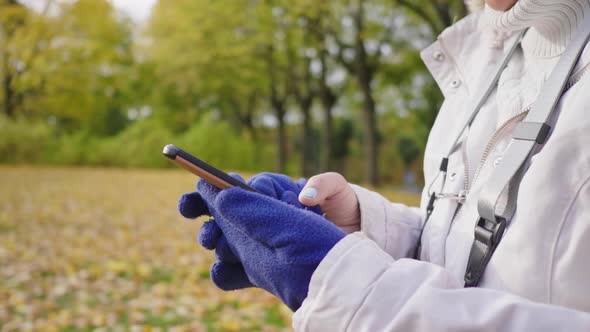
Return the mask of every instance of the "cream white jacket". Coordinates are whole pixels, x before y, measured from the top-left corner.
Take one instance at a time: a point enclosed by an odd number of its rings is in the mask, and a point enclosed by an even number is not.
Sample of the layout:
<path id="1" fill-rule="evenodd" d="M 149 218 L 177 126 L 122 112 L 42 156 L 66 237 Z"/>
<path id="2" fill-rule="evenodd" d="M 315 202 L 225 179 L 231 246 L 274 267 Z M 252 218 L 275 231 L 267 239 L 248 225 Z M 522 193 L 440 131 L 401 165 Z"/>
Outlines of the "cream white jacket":
<path id="1" fill-rule="evenodd" d="M 389 202 L 378 194 L 353 185 L 360 203 L 362 231 L 347 236 L 335 246 L 321 263 L 312 278 L 307 299 L 294 316 L 294 329 L 301 331 L 590 331 L 590 74 L 583 75 L 590 60 L 590 47 L 587 47 L 571 81 L 572 86 L 562 98 L 558 111 L 560 115 L 548 142 L 533 158 L 520 186 L 517 211 L 487 268 L 479 288 L 463 288 L 463 280 L 476 222 L 478 194 L 491 170 L 500 162 L 514 127 L 522 118 L 528 102 L 524 99 L 522 110 L 508 115 L 499 112 L 497 95 L 489 99 L 464 140 L 464 144 L 450 157 L 449 176 L 444 192 L 454 194 L 466 189 L 469 195 L 458 213 L 456 201 L 440 200 L 422 235 L 423 248 L 420 260 L 412 259 L 423 224 L 428 195 L 425 189 L 420 209 Z M 425 155 L 424 171 L 426 184 L 435 183 L 433 188 L 439 190 L 440 182 L 435 179 L 440 163 L 460 128 L 469 109 L 468 101 L 481 87 L 481 79 L 515 39 L 507 40 L 505 49 L 488 47 L 486 39 L 478 28 L 479 14 L 474 14 L 446 30 L 433 45 L 423 51 L 422 56 L 446 97 L 430 136 Z"/>

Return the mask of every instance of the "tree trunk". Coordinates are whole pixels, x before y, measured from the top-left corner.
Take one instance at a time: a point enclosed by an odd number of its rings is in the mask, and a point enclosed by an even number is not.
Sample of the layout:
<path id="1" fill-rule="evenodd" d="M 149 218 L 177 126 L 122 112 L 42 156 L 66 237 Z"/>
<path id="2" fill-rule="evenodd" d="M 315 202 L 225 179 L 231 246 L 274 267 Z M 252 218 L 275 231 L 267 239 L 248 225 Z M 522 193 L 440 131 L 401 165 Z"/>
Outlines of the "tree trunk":
<path id="1" fill-rule="evenodd" d="M 243 122 L 253 141 L 256 142 L 258 141 L 258 137 L 256 129 L 254 125 L 254 114 L 256 110 L 257 104 L 257 97 L 258 95 L 256 91 L 249 96 L 246 111 L 246 113 L 243 118 Z"/>
<path id="2" fill-rule="evenodd" d="M 278 123 L 277 130 L 277 172 L 283 174 L 281 173 L 285 173 L 287 157 L 287 144 L 286 129 L 284 117 L 285 112 L 281 109 L 275 109 L 275 114 L 277 118 Z"/>
<path id="3" fill-rule="evenodd" d="M 285 173 L 286 168 L 287 156 L 287 138 L 285 120 L 285 116 L 286 112 L 285 107 L 285 100 L 278 98 L 274 94 L 271 97 L 271 103 L 277 122 L 277 173 Z"/>
<path id="4" fill-rule="evenodd" d="M 332 110 L 336 102 L 337 98 L 328 85 L 328 79 L 327 58 L 329 55 L 327 50 L 323 49 L 320 53 L 321 71 L 319 85 L 319 95 L 323 108 L 323 123 L 322 144 L 320 162 L 320 167 L 321 171 L 326 172 L 332 170 L 334 166 L 332 162 L 333 154 L 333 119 Z"/>
<path id="5" fill-rule="evenodd" d="M 284 89 L 284 94 L 279 94 L 279 86 L 281 82 L 288 86 L 288 77 L 284 81 L 277 78 L 278 69 L 274 57 L 275 50 L 272 44 L 267 46 L 267 57 L 269 84 L 269 88 L 270 96 L 269 100 L 278 124 L 277 129 L 277 173 L 285 173 L 287 158 L 287 142 L 285 120 L 287 96 L 288 87 Z"/>
<path id="6" fill-rule="evenodd" d="M 256 103 L 256 94 L 248 96 L 248 100 L 245 105 L 241 104 L 237 99 L 229 98 L 228 100 L 231 110 L 233 111 L 232 116 L 229 120 L 231 122 L 237 122 L 238 130 L 240 133 L 244 128 L 251 138 L 255 143 L 258 139 L 258 133 L 256 128 L 254 125 L 254 115 L 257 104 Z"/>
<path id="7" fill-rule="evenodd" d="M 333 104 L 328 100 L 322 100 L 324 120 L 323 123 L 322 148 L 321 151 L 322 151 L 320 159 L 320 167 L 322 172 L 332 171 L 333 167 L 332 159 L 333 155 L 333 117 L 332 112 Z"/>
<path id="8" fill-rule="evenodd" d="M 371 63 L 365 48 L 363 36 L 365 27 L 364 24 L 364 0 L 359 0 L 358 5 L 358 9 L 355 16 L 356 33 L 355 40 L 356 62 L 355 68 L 358 83 L 362 91 L 364 107 L 362 111 L 364 139 L 363 143 L 364 157 L 366 159 L 365 174 L 365 181 L 375 187 L 378 183 L 377 142 L 376 107 L 374 97 L 373 97 L 371 85 L 376 69 Z"/>
<path id="9" fill-rule="evenodd" d="M 370 87 L 370 82 L 358 82 L 361 84 L 364 98 L 364 105 L 362 114 L 364 134 L 363 149 L 366 160 L 365 179 L 369 184 L 374 186 L 378 185 L 378 149 L 375 102 L 372 95 Z"/>
<path id="10" fill-rule="evenodd" d="M 251 116 L 247 116 L 244 120 L 243 123 L 250 137 L 253 141 L 253 142 L 257 142 L 258 140 L 258 133 L 253 123 L 253 120 Z"/>
<path id="11" fill-rule="evenodd" d="M 300 105 L 303 117 L 303 123 L 301 145 L 301 167 L 300 171 L 303 176 L 306 177 L 312 176 L 314 172 L 313 161 L 313 150 L 312 129 L 311 108 L 312 104 L 309 100 Z"/>
<path id="12" fill-rule="evenodd" d="M 5 115 L 10 118 L 13 118 L 15 114 L 14 105 L 13 100 L 14 102 L 14 92 L 12 88 L 12 76 L 7 72 L 7 68 L 5 66 L 4 78 L 3 76 L 2 83 L 3 92 L 4 96 L 3 105 Z"/>

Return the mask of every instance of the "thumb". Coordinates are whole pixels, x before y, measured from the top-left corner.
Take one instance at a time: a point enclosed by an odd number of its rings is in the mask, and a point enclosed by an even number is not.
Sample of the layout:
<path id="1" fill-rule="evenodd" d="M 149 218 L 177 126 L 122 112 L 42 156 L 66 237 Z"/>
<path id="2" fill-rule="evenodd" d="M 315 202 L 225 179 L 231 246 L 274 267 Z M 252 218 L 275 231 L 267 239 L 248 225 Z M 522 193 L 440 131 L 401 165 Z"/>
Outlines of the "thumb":
<path id="1" fill-rule="evenodd" d="M 348 233 L 358 230 L 360 223 L 360 213 L 357 196 L 344 177 L 341 174 L 330 172 L 311 177 L 299 195 L 299 199 L 302 204 L 308 206 L 314 206 L 319 205 L 326 218 Z"/>
<path id="2" fill-rule="evenodd" d="M 340 195 L 348 189 L 348 184 L 345 178 L 338 173 L 330 172 L 329 173 L 325 173 L 314 176 L 309 179 L 299 195 L 299 200 L 303 205 L 310 206 L 323 205 L 328 200 Z"/>

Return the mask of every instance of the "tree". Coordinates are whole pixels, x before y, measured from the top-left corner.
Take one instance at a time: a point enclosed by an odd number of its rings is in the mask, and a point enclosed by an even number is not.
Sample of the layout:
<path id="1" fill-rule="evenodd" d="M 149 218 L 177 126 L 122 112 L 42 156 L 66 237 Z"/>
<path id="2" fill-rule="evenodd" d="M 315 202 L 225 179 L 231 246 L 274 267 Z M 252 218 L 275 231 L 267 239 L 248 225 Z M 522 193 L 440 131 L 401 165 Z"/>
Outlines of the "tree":
<path id="1" fill-rule="evenodd" d="M 321 144 L 320 169 L 323 171 L 333 170 L 335 166 L 333 160 L 335 156 L 334 141 L 334 132 L 333 109 L 338 99 L 338 92 L 329 84 L 328 79 L 330 71 L 329 35 L 328 20 L 330 13 L 330 6 L 328 2 L 306 1 L 301 1 L 298 14 L 302 20 L 303 24 L 303 33 L 308 39 L 306 45 L 314 56 L 312 60 L 309 56 L 304 68 L 307 72 L 307 77 L 313 76 L 314 95 L 319 99 L 322 109 L 323 116 L 322 127 L 322 140 Z M 319 73 L 312 73 L 311 66 L 313 60 L 319 66 Z M 305 114 L 304 116 L 304 131 L 303 129 L 304 140 L 310 136 L 309 131 L 305 123 Z M 307 83 L 308 87 L 312 85 L 308 78 Z"/>
<path id="2" fill-rule="evenodd" d="M 287 45 L 288 74 L 290 85 L 290 92 L 293 96 L 297 104 L 302 116 L 302 129 L 300 135 L 300 171 L 302 175 L 308 177 L 317 171 L 314 166 L 314 149 L 313 138 L 314 134 L 312 124 L 312 109 L 315 99 L 319 96 L 318 85 L 312 71 L 312 63 L 317 55 L 318 43 L 313 37 L 313 32 L 311 28 L 312 20 L 308 17 L 307 6 L 298 7 L 295 5 L 289 8 L 291 21 L 290 28 L 286 39 Z"/>
<path id="3" fill-rule="evenodd" d="M 1 92 L 3 113 L 9 117 L 14 117 L 18 111 L 23 111 L 25 97 L 34 93 L 30 87 L 23 88 L 21 81 L 28 71 L 49 38 L 49 30 L 44 16 L 52 2 L 47 1 L 41 14 L 36 14 L 22 4 L 15 0 L 0 0 L 0 75 L 2 88 Z"/>
<path id="4" fill-rule="evenodd" d="M 434 36 L 438 35 L 447 27 L 451 25 L 456 21 L 467 15 L 467 8 L 464 0 L 448 0 L 428 1 L 424 0 L 420 1 L 410 0 L 393 0 L 394 5 L 398 5 L 407 10 L 412 14 L 416 15 L 420 21 L 428 25 L 433 35 Z"/>
<path id="5" fill-rule="evenodd" d="M 200 0 L 193 1 L 173 0 L 159 2 L 155 8 L 146 33 L 149 43 L 144 49 L 149 63 L 154 67 L 158 89 L 155 93 L 157 107 L 181 123 L 178 128 L 183 129 L 205 112 L 217 112 L 223 118 L 233 123 L 238 130 L 245 129 L 255 139 L 258 135 L 254 124 L 266 86 L 265 66 L 262 59 L 263 51 L 259 46 L 257 38 L 259 33 L 256 20 L 251 19 L 258 14 L 256 8 L 239 3 L 225 3 Z"/>
<path id="6" fill-rule="evenodd" d="M 108 0 L 79 0 L 73 3 L 61 5 L 61 15 L 53 23 L 58 27 L 52 42 L 53 46 L 46 52 L 36 68 L 45 76 L 47 81 L 44 95 L 39 100 L 37 107 L 49 110 L 52 114 L 66 123 L 70 122 L 85 127 L 99 135 L 107 135 L 116 133 L 125 125 L 126 115 L 126 107 L 133 97 L 128 89 L 130 70 L 134 64 L 132 52 L 132 39 L 130 22 L 119 15 Z"/>
<path id="7" fill-rule="evenodd" d="M 128 91 L 124 91 L 127 83 L 127 70 L 132 67 L 131 32 L 127 21 L 119 16 L 107 0 L 79 0 L 75 2 L 54 2 L 47 0 L 40 13 L 11 1 L 5 2 L 0 13 L 2 30 L 6 32 L 4 40 L 3 67 L 4 113 L 13 117 L 17 111 L 28 117 L 52 118 L 61 126 L 71 130 L 83 127 L 98 134 L 112 134 L 121 129 L 126 121 L 124 106 L 127 102 Z"/>
<path id="8" fill-rule="evenodd" d="M 268 88 L 270 92 L 269 97 L 270 104 L 277 121 L 277 172 L 284 173 L 287 160 L 287 140 L 285 118 L 287 111 L 287 103 L 289 96 L 289 84 L 285 70 L 285 66 L 278 65 L 277 54 L 274 45 L 267 45 L 266 59 L 268 80 Z"/>
<path id="9" fill-rule="evenodd" d="M 327 40 L 327 36 L 322 28 L 322 33 L 319 34 L 318 39 L 322 42 L 322 46 L 319 51 L 319 59 L 321 67 L 320 75 L 318 80 L 319 84 L 319 96 L 323 109 L 323 129 L 322 152 L 322 157 L 320 161 L 320 167 L 324 172 L 333 169 L 334 165 L 333 160 L 334 152 L 333 109 L 337 102 L 338 96 L 331 86 L 328 85 L 328 77 L 329 67 L 328 61 L 329 53 L 326 46 Z"/>
<path id="10" fill-rule="evenodd" d="M 362 113 L 364 157 L 366 161 L 365 174 L 365 180 L 372 185 L 378 185 L 378 146 L 377 137 L 378 133 L 377 124 L 376 104 L 372 85 L 380 68 L 383 53 L 382 47 L 392 39 L 391 24 L 368 20 L 367 11 L 367 0 L 355 0 L 353 4 L 347 3 L 344 7 L 345 16 L 350 23 L 349 28 L 352 36 L 347 38 L 347 31 L 333 31 L 331 37 L 338 46 L 337 59 L 354 78 L 361 92 L 363 99 Z M 377 9 L 371 7 L 372 12 L 378 12 L 387 17 L 394 17 L 391 7 L 378 4 Z M 367 41 L 372 41 L 376 48 L 371 53 L 367 48 Z"/>

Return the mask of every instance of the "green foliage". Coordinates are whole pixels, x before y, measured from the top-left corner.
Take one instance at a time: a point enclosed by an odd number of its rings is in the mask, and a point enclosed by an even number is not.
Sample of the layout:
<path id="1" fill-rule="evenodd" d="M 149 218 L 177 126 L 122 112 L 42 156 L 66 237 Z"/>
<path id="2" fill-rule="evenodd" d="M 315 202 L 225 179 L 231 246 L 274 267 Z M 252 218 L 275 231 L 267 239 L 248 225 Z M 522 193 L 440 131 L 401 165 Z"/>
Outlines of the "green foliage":
<path id="1" fill-rule="evenodd" d="M 47 124 L 37 121 L 31 122 L 20 119 L 16 120 L 10 120 L 0 115 L 0 161 L 6 163 L 31 163 L 41 162 L 48 157 L 46 153 L 47 149 L 54 138 L 55 134 L 54 130 Z"/>
<path id="2" fill-rule="evenodd" d="M 44 161 L 51 164 L 64 165 L 89 165 L 90 161 L 88 157 L 90 153 L 95 153 L 98 140 L 86 131 L 81 131 L 70 134 L 63 134 L 55 139 L 49 148 L 48 158 Z"/>
<path id="3" fill-rule="evenodd" d="M 113 137 L 101 140 L 96 149 L 95 153 L 91 153 L 87 154 L 88 162 L 95 165 L 108 166 L 139 167 L 162 167 L 169 166 L 169 162 L 161 156 L 162 147 L 169 142 L 173 142 L 173 134 L 165 127 L 161 123 L 147 119 L 137 121 L 119 134 Z"/>
<path id="4" fill-rule="evenodd" d="M 217 121 L 211 116 L 204 117 L 183 134 L 175 134 L 160 122 L 153 119 L 138 120 L 115 136 L 105 138 L 97 136 L 87 131 L 58 134 L 52 125 L 38 121 L 12 120 L 0 116 L 0 163 L 28 163 L 70 165 L 83 165 L 129 167 L 172 167 L 171 163 L 160 154 L 164 144 L 173 143 L 184 148 L 198 157 L 218 167 L 229 170 L 256 171 L 263 169 L 272 169 L 274 158 L 273 144 L 256 143 L 242 135 L 237 135 L 226 122 Z"/>
<path id="5" fill-rule="evenodd" d="M 46 2 L 44 13 L 37 13 L 21 5 L 0 5 L 0 58 L 5 66 L 0 72 L 4 84 L 1 97 L 4 102 L 3 113 L 9 116 L 22 113 L 28 117 L 40 117 L 45 118 L 50 114 L 55 117 L 60 125 L 68 127 L 67 129 L 92 128 L 97 119 L 106 118 L 101 114 L 121 110 L 132 98 L 128 86 L 128 76 L 133 66 L 131 28 L 128 22 L 121 18 L 107 0 L 79 0 L 69 3 L 59 3 L 59 15 L 48 15 L 52 3 Z M 99 132 L 110 133 L 103 126 L 98 125 Z"/>
<path id="6" fill-rule="evenodd" d="M 400 153 L 401 158 L 405 165 L 411 165 L 414 161 L 418 159 L 420 152 L 419 148 L 416 143 L 415 140 L 410 137 L 406 136 L 399 137 L 398 145 L 398 149 Z"/>
<path id="7" fill-rule="evenodd" d="M 147 34 L 154 42 L 144 50 L 149 62 L 155 64 L 153 73 L 159 88 L 153 97 L 158 105 L 172 113 L 196 113 L 200 115 L 207 109 L 230 113 L 239 121 L 245 112 L 250 96 L 266 88 L 263 64 L 259 55 L 259 39 L 261 35 L 253 32 L 258 31 L 256 7 L 249 8 L 239 1 L 225 2 L 202 0 L 189 1 L 179 0 L 159 1 L 154 10 L 153 16 L 149 23 Z M 184 121 L 183 116 L 173 116 L 169 118 L 172 122 Z"/>
<path id="8" fill-rule="evenodd" d="M 179 139 L 177 145 L 182 146 L 200 159 L 224 169 L 233 170 L 256 171 L 263 169 L 272 169 L 274 164 L 274 153 L 272 144 L 257 143 L 241 135 L 236 134 L 226 122 L 219 121 L 212 116 L 205 116 L 198 123 L 193 126 L 183 135 Z"/>
<path id="9" fill-rule="evenodd" d="M 193 0 L 162 0 L 157 2 L 148 21 L 138 27 L 114 8 L 110 0 L 38 1 L 35 11 L 16 0 L 0 0 L 0 112 L 10 119 L 0 118 L 0 163 L 37 163 L 131 167 L 171 167 L 158 153 L 165 143 L 176 143 L 218 167 L 256 172 L 282 170 L 293 175 L 318 171 L 338 170 L 356 181 L 369 169 L 373 149 L 364 149 L 373 136 L 378 147 L 381 179 L 395 181 L 405 168 L 416 166 L 424 149 L 428 131 L 433 122 L 442 97 L 433 80 L 428 77 L 418 55 L 418 45 L 424 45 L 445 27 L 465 14 L 463 0 L 419 1 L 394 0 L 324 1 L 307 0 L 229 1 Z M 375 125 L 368 126 L 369 121 L 361 114 L 376 114 Z M 146 110 L 150 113 L 132 117 L 134 110 Z M 326 139 L 325 132 L 332 132 L 331 139 Z"/>
<path id="10" fill-rule="evenodd" d="M 333 154 L 332 158 L 336 160 L 342 160 L 346 158 L 349 154 L 349 144 L 354 135 L 355 128 L 354 123 L 351 119 L 345 118 L 338 120 L 335 127 L 334 137 L 335 141 L 333 150 Z"/>

